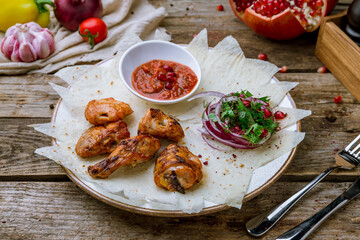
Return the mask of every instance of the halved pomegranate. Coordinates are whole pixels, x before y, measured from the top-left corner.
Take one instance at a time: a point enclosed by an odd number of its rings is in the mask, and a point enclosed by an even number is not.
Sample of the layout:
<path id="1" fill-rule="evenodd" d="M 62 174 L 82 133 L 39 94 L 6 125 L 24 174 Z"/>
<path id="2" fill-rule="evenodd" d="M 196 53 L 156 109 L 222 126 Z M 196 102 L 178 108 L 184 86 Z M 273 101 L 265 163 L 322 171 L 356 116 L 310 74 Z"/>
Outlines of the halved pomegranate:
<path id="1" fill-rule="evenodd" d="M 335 6 L 338 0 L 228 0 L 236 16 L 243 21 L 253 30 L 259 34 L 272 39 L 281 40 L 285 40 L 294 38 L 306 32 L 310 32 L 314 31 L 319 27 L 322 17 L 331 11 Z"/>

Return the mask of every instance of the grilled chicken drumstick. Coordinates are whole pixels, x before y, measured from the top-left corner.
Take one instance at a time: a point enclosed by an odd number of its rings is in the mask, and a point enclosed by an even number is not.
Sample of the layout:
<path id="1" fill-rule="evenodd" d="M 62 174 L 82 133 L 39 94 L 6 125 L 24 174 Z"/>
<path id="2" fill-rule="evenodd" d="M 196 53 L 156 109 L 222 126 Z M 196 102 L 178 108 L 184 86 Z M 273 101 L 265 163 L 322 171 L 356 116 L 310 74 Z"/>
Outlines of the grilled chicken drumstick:
<path id="1" fill-rule="evenodd" d="M 188 189 L 201 180 L 202 176 L 202 165 L 198 157 L 193 154 L 184 146 L 179 146 L 176 144 L 170 144 L 167 148 L 163 150 L 160 157 L 156 161 L 154 172 L 154 180 L 157 185 L 162 188 L 166 189 L 170 191 L 177 191 L 181 193 L 185 193 L 184 189 Z"/>
<path id="2" fill-rule="evenodd" d="M 129 105 L 123 102 L 115 100 L 114 98 L 104 98 L 106 99 L 94 100 L 90 101 L 87 105 L 85 112 L 85 118 L 92 124 L 97 125 L 101 125 L 112 122 L 115 122 L 122 119 L 133 112 Z"/>
<path id="3" fill-rule="evenodd" d="M 127 128 L 127 124 L 121 120 L 116 122 L 107 124 L 104 126 L 96 126 L 90 128 L 82 134 L 76 145 L 75 150 L 77 154 L 81 157 L 89 157 L 99 155 L 105 153 L 109 153 L 115 150 L 115 149 L 122 139 L 131 137 Z"/>
<path id="4" fill-rule="evenodd" d="M 88 171 L 90 175 L 95 178 L 106 178 L 112 173 L 119 168 L 123 166 L 131 165 L 133 167 L 139 163 L 146 162 L 152 159 L 161 146 L 159 140 L 151 136 L 147 135 L 139 135 L 121 141 L 119 145 L 107 158 L 96 164 L 88 167 Z"/>
<path id="5" fill-rule="evenodd" d="M 149 134 L 155 137 L 160 138 L 168 139 L 177 142 L 181 140 L 184 136 L 184 132 L 180 124 L 173 118 L 167 115 L 160 110 L 151 108 L 146 111 L 146 113 L 140 122 L 138 128 L 138 134 L 143 133 Z"/>

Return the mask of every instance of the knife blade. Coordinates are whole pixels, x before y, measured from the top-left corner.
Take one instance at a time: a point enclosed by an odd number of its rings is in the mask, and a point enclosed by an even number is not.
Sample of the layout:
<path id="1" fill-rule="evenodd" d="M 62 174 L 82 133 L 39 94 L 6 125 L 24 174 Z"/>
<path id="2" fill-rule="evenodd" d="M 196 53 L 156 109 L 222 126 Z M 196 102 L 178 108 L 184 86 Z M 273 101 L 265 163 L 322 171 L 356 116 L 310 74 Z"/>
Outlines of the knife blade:
<path id="1" fill-rule="evenodd" d="M 360 177 L 355 180 L 353 184 L 337 198 L 332 202 L 324 208 L 317 213 L 300 224 L 281 235 L 275 240 L 303 240 L 307 238 L 319 225 L 333 213 L 337 210 L 356 197 L 360 194 Z"/>

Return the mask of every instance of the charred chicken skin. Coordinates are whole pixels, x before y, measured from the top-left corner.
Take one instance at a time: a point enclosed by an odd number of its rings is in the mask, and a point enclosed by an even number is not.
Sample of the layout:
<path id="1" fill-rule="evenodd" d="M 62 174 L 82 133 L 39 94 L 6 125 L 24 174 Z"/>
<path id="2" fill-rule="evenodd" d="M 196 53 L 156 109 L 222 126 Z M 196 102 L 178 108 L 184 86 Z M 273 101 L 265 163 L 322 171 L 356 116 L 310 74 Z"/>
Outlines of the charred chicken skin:
<path id="1" fill-rule="evenodd" d="M 115 100 L 114 98 L 104 98 L 106 99 L 94 100 L 90 101 L 87 105 L 85 112 L 85 117 L 91 124 L 98 125 L 103 125 L 111 122 L 115 122 L 124 118 L 133 112 L 129 105 L 123 102 Z"/>
<path id="2" fill-rule="evenodd" d="M 134 167 L 136 165 L 140 163 L 150 161 L 156 153 L 160 148 L 160 144 L 159 140 L 151 136 L 147 135 L 138 135 L 121 141 L 119 146 L 106 158 L 100 162 L 94 165 L 88 166 L 88 171 L 90 175 L 95 178 L 106 178 L 110 176 L 114 171 L 123 166 L 129 165 Z"/>
<path id="3" fill-rule="evenodd" d="M 140 122 L 138 128 L 138 134 L 142 133 L 149 134 L 155 137 L 160 138 L 168 139 L 177 142 L 181 140 L 184 136 L 184 132 L 180 124 L 173 118 L 167 115 L 160 110 L 151 108 L 146 111 L 146 113 Z"/>
<path id="4" fill-rule="evenodd" d="M 200 181 L 202 177 L 202 165 L 197 156 L 192 153 L 184 146 L 179 146 L 176 144 L 170 144 L 167 148 L 163 150 L 160 156 L 156 161 L 154 172 L 154 180 L 156 185 L 167 190 L 172 191 L 177 191 L 181 193 L 185 193 L 184 189 L 185 190 L 191 188 L 195 183 Z"/>
<path id="5" fill-rule="evenodd" d="M 104 126 L 96 126 L 90 128 L 82 134 L 76 145 L 75 150 L 78 156 L 83 157 L 89 157 L 99 155 L 105 153 L 109 153 L 115 150 L 118 144 L 125 138 L 129 138 L 130 134 L 127 128 L 127 124 L 121 120 L 116 122 L 107 124 Z"/>

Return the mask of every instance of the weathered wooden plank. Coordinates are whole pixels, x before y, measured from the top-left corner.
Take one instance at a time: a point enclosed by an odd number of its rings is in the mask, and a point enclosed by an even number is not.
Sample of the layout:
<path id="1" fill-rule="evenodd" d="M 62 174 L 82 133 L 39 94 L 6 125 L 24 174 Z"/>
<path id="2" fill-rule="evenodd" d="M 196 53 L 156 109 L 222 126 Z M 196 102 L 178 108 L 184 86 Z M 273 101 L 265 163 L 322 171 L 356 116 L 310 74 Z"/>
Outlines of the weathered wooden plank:
<path id="1" fill-rule="evenodd" d="M 1 202 L 0 209 L 0 230 L 2 239 L 131 239 L 253 239 L 246 234 L 244 223 L 252 217 L 274 206 L 292 194 L 304 184 L 302 183 L 277 183 L 260 196 L 243 205 L 242 210 L 233 209 L 209 215 L 189 218 L 162 218 L 145 216 L 131 213 L 111 207 L 89 196 L 69 182 L 45 183 L 34 182 L 30 183 L 22 182 L 0 182 L 0 198 Z M 272 239 L 304 220 L 325 206 L 339 195 L 351 183 L 323 183 L 317 187 L 277 224 L 277 226 L 261 239 Z M 360 234 L 360 199 L 355 199 L 328 220 L 312 235 L 311 239 L 357 239 Z"/>
<path id="2" fill-rule="evenodd" d="M 36 148 L 47 146 L 51 144 L 51 138 L 47 136 L 35 131 L 30 127 L 27 126 L 31 124 L 50 122 L 49 118 L 41 119 L 43 118 L 0 118 L 0 179 L 5 176 L 11 176 L 12 181 L 16 177 L 20 180 L 25 178 L 15 176 L 22 176 L 32 175 L 36 179 L 46 179 L 51 174 L 52 179 L 58 175 L 64 176 L 64 172 L 56 163 L 34 153 Z"/>
<path id="3" fill-rule="evenodd" d="M 59 97 L 57 93 L 52 89 L 48 82 L 52 82 L 61 85 L 66 85 L 66 83 L 59 78 L 51 75 L 35 74 L 36 75 L 16 76 L 0 76 L 0 117 L 33 117 L 34 115 L 37 117 L 47 117 L 51 116 L 53 107 L 56 103 Z"/>
<path id="4" fill-rule="evenodd" d="M 5 77 L 0 77 L 0 105 L 0 117 L 51 117 L 52 113 L 51 105 L 55 105 L 59 97 L 55 91 L 50 86 L 47 82 L 52 82 L 64 86 L 67 84 L 57 77 L 42 74 L 40 78 L 33 75 L 25 76 Z M 350 115 L 355 113 L 355 109 L 351 111 L 351 107 L 356 106 L 357 101 L 348 92 L 338 80 L 331 74 L 295 73 L 288 73 L 286 74 L 278 74 L 276 75 L 280 80 L 300 82 L 300 86 L 294 89 L 291 93 L 298 107 L 308 109 L 315 107 L 322 106 L 322 104 L 331 104 L 334 105 L 333 110 L 337 115 L 346 114 Z M 333 96 L 342 95 L 343 99 L 343 104 L 335 105 L 333 104 Z M 341 111 L 349 111 L 343 113 Z M 325 108 L 319 108 L 320 110 Z"/>

